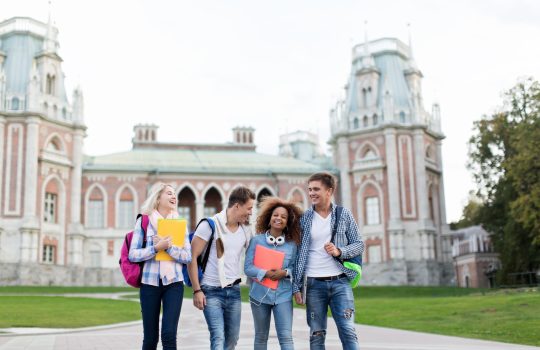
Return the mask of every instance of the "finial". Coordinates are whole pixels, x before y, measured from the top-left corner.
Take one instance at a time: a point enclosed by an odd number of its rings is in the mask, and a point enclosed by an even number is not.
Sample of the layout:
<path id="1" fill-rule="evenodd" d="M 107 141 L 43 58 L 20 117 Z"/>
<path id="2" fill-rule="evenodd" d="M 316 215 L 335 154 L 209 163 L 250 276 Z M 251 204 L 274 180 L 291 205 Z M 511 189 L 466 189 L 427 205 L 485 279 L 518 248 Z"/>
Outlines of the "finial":
<path id="1" fill-rule="evenodd" d="M 407 23 L 408 31 L 408 43 L 410 52 L 410 56 L 411 60 L 413 58 L 412 41 L 411 28 L 411 24 L 409 23 Z"/>
<path id="2" fill-rule="evenodd" d="M 369 54 L 368 41 L 368 31 L 367 29 L 368 25 L 368 21 L 366 20 L 364 20 L 364 51 L 365 55 L 367 55 Z"/>

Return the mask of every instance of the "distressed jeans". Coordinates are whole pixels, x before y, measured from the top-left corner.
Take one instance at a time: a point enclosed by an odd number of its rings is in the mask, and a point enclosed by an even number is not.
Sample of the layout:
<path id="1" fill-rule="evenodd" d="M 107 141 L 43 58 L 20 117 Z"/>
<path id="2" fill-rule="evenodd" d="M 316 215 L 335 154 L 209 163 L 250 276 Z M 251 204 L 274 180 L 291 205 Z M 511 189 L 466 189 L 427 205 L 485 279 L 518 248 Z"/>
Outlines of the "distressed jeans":
<path id="1" fill-rule="evenodd" d="M 225 288 L 203 285 L 201 288 L 206 298 L 206 305 L 203 311 L 210 334 L 211 350 L 234 350 L 239 337 L 241 314 L 241 308 L 240 285 Z"/>
<path id="2" fill-rule="evenodd" d="M 271 315 L 273 311 L 276 330 L 281 350 L 294 350 L 292 331 L 292 323 L 293 311 L 292 300 L 282 303 L 276 305 L 261 303 L 253 299 L 250 299 L 253 318 L 255 327 L 254 350 L 266 350 L 268 340 Z"/>
<path id="3" fill-rule="evenodd" d="M 321 281 L 314 278 L 308 278 L 306 303 L 307 311 L 307 319 L 310 330 L 310 350 L 321 350 L 325 349 L 325 340 L 327 328 L 327 318 L 328 306 L 330 306 L 333 318 L 336 324 L 341 342 L 343 350 L 358 350 L 359 346 L 354 323 L 354 298 L 352 290 L 346 277 L 330 281 Z"/>

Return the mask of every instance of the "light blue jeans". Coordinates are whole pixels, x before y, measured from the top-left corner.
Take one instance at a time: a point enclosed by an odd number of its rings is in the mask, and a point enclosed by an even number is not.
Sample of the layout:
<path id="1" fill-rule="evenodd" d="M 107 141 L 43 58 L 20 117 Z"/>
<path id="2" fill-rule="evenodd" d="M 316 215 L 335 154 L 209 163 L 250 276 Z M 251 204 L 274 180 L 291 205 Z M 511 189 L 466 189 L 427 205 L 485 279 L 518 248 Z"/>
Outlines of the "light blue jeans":
<path id="1" fill-rule="evenodd" d="M 251 304 L 251 308 L 254 321 L 255 331 L 254 346 L 254 350 L 266 350 L 270 324 L 271 313 L 273 312 L 276 330 L 280 345 L 281 350 L 294 350 L 292 334 L 292 323 L 293 309 L 292 300 L 275 305 L 262 303 L 250 298 Z"/>
<path id="2" fill-rule="evenodd" d="M 310 328 L 310 350 L 321 350 L 325 349 L 325 341 L 327 326 L 327 318 L 328 306 L 330 306 L 333 318 L 336 324 L 341 342 L 343 350 L 358 350 L 359 346 L 354 324 L 354 298 L 352 290 L 346 277 L 329 281 L 321 281 L 314 278 L 308 278 L 306 303 L 308 324 Z"/>
<path id="3" fill-rule="evenodd" d="M 233 350 L 235 347 L 239 338 L 241 314 L 241 307 L 240 286 L 236 285 L 231 287 L 223 288 L 203 285 L 201 288 L 206 298 L 206 305 L 203 310 L 210 334 L 211 350 Z"/>

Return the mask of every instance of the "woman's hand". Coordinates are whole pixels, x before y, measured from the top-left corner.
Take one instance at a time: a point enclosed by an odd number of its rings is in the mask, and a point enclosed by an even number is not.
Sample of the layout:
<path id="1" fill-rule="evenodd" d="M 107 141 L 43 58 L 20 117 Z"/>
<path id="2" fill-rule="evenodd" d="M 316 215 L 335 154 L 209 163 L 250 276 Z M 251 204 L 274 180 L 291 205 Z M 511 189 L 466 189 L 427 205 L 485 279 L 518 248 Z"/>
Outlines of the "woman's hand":
<path id="1" fill-rule="evenodd" d="M 156 251 L 166 250 L 172 246 L 170 245 L 172 245 L 170 236 L 168 236 L 163 238 L 157 237 L 159 236 L 154 236 L 153 239 L 154 247 Z"/>
<path id="2" fill-rule="evenodd" d="M 265 278 L 268 278 L 275 281 L 275 280 L 279 280 L 285 278 L 287 274 L 286 270 L 278 269 L 271 269 L 273 270 L 268 270 L 265 275 Z"/>

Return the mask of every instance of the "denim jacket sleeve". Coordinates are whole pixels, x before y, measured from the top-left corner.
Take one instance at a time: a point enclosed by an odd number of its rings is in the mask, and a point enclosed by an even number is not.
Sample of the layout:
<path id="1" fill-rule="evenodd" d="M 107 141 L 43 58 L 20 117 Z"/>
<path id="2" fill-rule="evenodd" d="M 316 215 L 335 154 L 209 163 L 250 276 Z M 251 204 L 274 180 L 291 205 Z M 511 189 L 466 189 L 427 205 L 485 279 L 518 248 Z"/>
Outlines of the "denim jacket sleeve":
<path id="1" fill-rule="evenodd" d="M 258 281 L 262 281 L 267 271 L 256 267 L 253 265 L 255 248 L 257 244 L 257 238 L 253 237 L 250 241 L 249 246 L 246 252 L 246 256 L 244 264 L 244 271 L 246 276 L 257 279 Z"/>
<path id="2" fill-rule="evenodd" d="M 191 257 L 191 248 L 189 238 L 187 232 L 186 233 L 185 242 L 183 247 L 171 246 L 168 250 L 167 248 L 167 252 L 176 262 L 184 264 L 190 263 L 192 258 Z"/>
<path id="3" fill-rule="evenodd" d="M 139 218 L 136 222 L 130 247 L 129 252 L 129 260 L 132 262 L 139 262 L 148 260 L 153 258 L 156 254 L 156 252 L 152 242 L 152 240 L 147 240 L 147 244 L 145 248 L 142 248 L 144 238 L 144 234 L 142 228 L 142 218 Z"/>
<path id="4" fill-rule="evenodd" d="M 293 273 L 295 268 L 296 263 L 297 251 L 297 245 L 295 244 L 292 245 L 291 258 L 288 265 L 284 269 L 288 271 L 288 276 L 290 276 L 291 282 L 294 285 Z"/>

